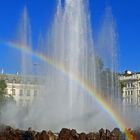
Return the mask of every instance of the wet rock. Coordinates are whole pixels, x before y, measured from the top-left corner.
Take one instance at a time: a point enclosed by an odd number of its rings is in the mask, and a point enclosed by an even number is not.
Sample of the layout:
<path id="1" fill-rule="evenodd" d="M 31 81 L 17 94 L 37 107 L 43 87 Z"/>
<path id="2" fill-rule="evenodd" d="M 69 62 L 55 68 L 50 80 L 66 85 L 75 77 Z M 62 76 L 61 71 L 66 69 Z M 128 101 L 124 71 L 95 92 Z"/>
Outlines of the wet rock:
<path id="1" fill-rule="evenodd" d="M 99 139 L 102 140 L 106 140 L 106 136 L 105 131 L 102 127 L 99 131 Z"/>
<path id="2" fill-rule="evenodd" d="M 74 139 L 71 135 L 71 130 L 66 128 L 64 128 L 60 131 L 59 135 L 58 140 L 74 140 Z"/>
<path id="3" fill-rule="evenodd" d="M 79 135 L 79 139 L 77 140 L 86 140 L 86 138 L 87 138 L 85 133 L 80 133 Z"/>
<path id="4" fill-rule="evenodd" d="M 34 140 L 39 140 L 40 138 L 40 134 L 41 133 L 37 132 L 34 137 Z"/>
<path id="5" fill-rule="evenodd" d="M 121 138 L 121 132 L 119 128 L 114 128 L 112 132 L 111 133 L 112 137 L 110 137 L 114 140 L 120 140 Z"/>
<path id="6" fill-rule="evenodd" d="M 71 136 L 75 139 L 73 140 L 77 140 L 79 137 L 79 135 L 75 129 L 72 129 L 71 132 Z"/>
<path id="7" fill-rule="evenodd" d="M 81 133 L 79 134 L 75 129 L 69 130 L 71 129 L 64 128 L 59 132 L 61 133 L 53 133 L 52 131 L 48 131 L 44 130 L 42 132 L 38 132 L 34 131 L 30 128 L 26 131 L 21 130 L 17 129 L 15 129 L 9 126 L 5 126 L 0 132 L 0 140 L 126 140 L 126 135 L 123 131 L 122 133 L 118 128 L 114 128 L 112 132 L 110 130 L 106 129 L 107 130 L 101 129 L 97 133 L 91 132 L 87 134 L 85 133 Z M 140 140 L 140 132 L 138 131 L 134 131 L 130 129 L 126 129 L 126 131 L 124 132 L 129 132 L 130 135 L 133 140 Z"/>
<path id="8" fill-rule="evenodd" d="M 45 130 L 43 130 L 40 135 L 39 138 L 41 140 L 49 140 L 49 136 Z"/>
<path id="9" fill-rule="evenodd" d="M 33 137 L 32 132 L 28 131 L 26 131 L 23 135 L 22 139 L 25 140 L 33 140 Z"/>
<path id="10" fill-rule="evenodd" d="M 88 133 L 86 137 L 87 137 L 87 140 L 96 140 L 97 139 L 97 135 L 94 133 Z"/>
<path id="11" fill-rule="evenodd" d="M 111 140 L 111 134 L 110 130 L 106 129 L 106 140 Z"/>
<path id="12" fill-rule="evenodd" d="M 57 140 L 58 136 L 55 135 L 52 131 L 48 131 L 49 140 Z"/>

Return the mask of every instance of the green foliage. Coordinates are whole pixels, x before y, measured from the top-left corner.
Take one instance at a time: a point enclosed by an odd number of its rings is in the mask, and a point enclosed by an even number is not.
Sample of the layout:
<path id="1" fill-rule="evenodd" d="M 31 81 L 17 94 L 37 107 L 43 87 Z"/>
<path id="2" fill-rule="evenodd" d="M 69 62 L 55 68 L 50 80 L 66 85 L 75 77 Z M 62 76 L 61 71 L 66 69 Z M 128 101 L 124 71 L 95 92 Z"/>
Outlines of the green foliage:
<path id="1" fill-rule="evenodd" d="M 0 79 L 0 115 L 1 113 L 2 110 L 1 110 L 4 105 L 8 102 L 12 102 L 15 103 L 15 101 L 12 95 L 8 95 L 6 90 L 7 86 L 6 82 L 4 81 L 6 80 Z"/>
<path id="2" fill-rule="evenodd" d="M 6 90 L 7 86 L 4 80 L 0 79 L 0 106 L 2 106 L 6 101 Z"/>
<path id="3" fill-rule="evenodd" d="M 95 57 L 96 61 L 96 66 L 100 72 L 101 71 L 104 69 L 104 65 L 102 59 L 98 56 Z"/>
<path id="4" fill-rule="evenodd" d="M 0 112 L 1 114 L 1 110 L 4 105 L 8 102 L 12 102 L 10 101 L 15 102 L 13 96 L 12 95 L 8 95 L 6 90 L 7 86 L 6 82 L 4 81 L 6 80 L 0 79 Z"/>
<path id="5" fill-rule="evenodd" d="M 114 71 L 111 70 L 111 68 L 106 68 L 103 61 L 101 57 L 97 56 L 95 57 L 96 63 L 96 72 L 99 77 L 99 78 L 96 79 L 96 80 L 99 85 L 99 87 L 104 98 L 110 99 L 111 98 L 111 94 L 113 98 L 114 97 L 118 96 L 119 91 L 118 86 L 119 88 L 118 74 Z"/>
<path id="6" fill-rule="evenodd" d="M 121 93 L 123 93 L 123 88 L 126 86 L 124 82 L 122 81 L 120 81 L 120 85 Z"/>
<path id="7" fill-rule="evenodd" d="M 6 87 L 7 89 L 7 86 L 4 80 L 0 80 L 0 93 L 5 93 Z"/>
<path id="8" fill-rule="evenodd" d="M 122 90 L 125 86 L 125 83 L 121 81 L 120 82 L 120 86 Z"/>

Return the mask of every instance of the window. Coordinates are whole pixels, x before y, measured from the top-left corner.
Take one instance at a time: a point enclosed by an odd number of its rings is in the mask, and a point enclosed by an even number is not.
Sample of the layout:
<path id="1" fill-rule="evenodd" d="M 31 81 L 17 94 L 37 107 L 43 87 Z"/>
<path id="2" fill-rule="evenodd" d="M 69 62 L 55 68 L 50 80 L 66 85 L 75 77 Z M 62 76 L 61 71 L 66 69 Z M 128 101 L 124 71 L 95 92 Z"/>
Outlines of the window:
<path id="1" fill-rule="evenodd" d="M 18 95 L 23 96 L 23 90 L 21 88 L 20 93 L 20 94 Z"/>
<path id="2" fill-rule="evenodd" d="M 127 86 L 128 88 L 133 87 L 133 83 L 128 83 Z"/>
<path id="3" fill-rule="evenodd" d="M 126 97 L 126 103 L 128 104 L 132 104 L 133 103 L 133 99 L 128 97 L 127 99 Z"/>
<path id="4" fill-rule="evenodd" d="M 125 91 L 125 96 L 128 96 L 133 95 L 133 90 L 127 90 L 129 91 Z"/>
<path id="5" fill-rule="evenodd" d="M 127 82 L 126 87 L 129 87 L 129 83 L 128 84 Z"/>
<path id="6" fill-rule="evenodd" d="M 128 95 L 130 95 L 130 91 L 128 91 Z"/>
<path id="7" fill-rule="evenodd" d="M 125 96 L 127 96 L 127 91 L 125 91 Z"/>
<path id="8" fill-rule="evenodd" d="M 15 95 L 16 92 L 15 89 L 12 89 L 12 95 Z"/>
<path id="9" fill-rule="evenodd" d="M 30 90 L 27 90 L 27 96 L 30 96 Z"/>

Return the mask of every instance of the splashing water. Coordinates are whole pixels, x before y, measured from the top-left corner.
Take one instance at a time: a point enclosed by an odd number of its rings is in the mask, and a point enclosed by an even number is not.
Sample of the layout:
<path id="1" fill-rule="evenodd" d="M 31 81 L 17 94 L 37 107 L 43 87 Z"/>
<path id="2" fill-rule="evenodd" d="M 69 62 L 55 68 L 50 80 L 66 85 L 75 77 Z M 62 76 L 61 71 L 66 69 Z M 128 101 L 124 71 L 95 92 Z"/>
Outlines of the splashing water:
<path id="1" fill-rule="evenodd" d="M 116 61 L 115 49 L 115 32 L 112 18 L 108 23 L 106 21 L 108 17 L 106 17 L 98 39 L 97 43 L 94 44 L 90 22 L 90 18 L 88 8 L 88 2 L 85 2 L 85 0 L 65 0 L 64 6 L 62 6 L 61 0 L 58 0 L 58 4 L 54 22 L 52 26 L 52 30 L 50 31 L 47 45 L 41 42 L 40 47 L 37 51 L 43 55 L 45 55 L 55 63 L 64 67 L 66 71 L 67 76 L 50 65 L 45 64 L 40 62 L 39 69 L 39 76 L 45 77 L 45 81 L 42 88 L 41 92 L 37 98 L 29 109 L 28 113 L 21 119 L 19 119 L 20 115 L 17 114 L 18 109 L 12 112 L 17 115 L 6 119 L 6 123 L 14 125 L 20 128 L 26 128 L 30 126 L 36 129 L 46 129 L 46 128 L 57 131 L 62 127 L 75 128 L 82 132 L 82 130 L 86 131 L 94 129 L 98 129 L 101 127 L 107 127 L 111 128 L 115 126 L 115 122 L 113 122 L 110 118 L 95 101 L 94 97 L 88 96 L 84 88 L 81 88 L 77 82 L 73 79 L 68 77 L 72 74 L 76 77 L 80 77 L 85 83 L 89 83 L 90 87 L 95 88 L 104 93 L 102 96 L 105 97 L 106 101 L 112 103 L 118 104 L 119 98 L 115 99 L 118 94 L 115 77 L 110 71 L 106 72 L 102 67 L 102 59 L 104 64 L 111 69 L 114 73 L 116 69 Z M 22 31 L 22 36 L 20 36 L 19 43 L 23 44 L 26 46 L 31 46 L 30 40 L 31 34 L 30 36 L 29 22 L 27 19 L 27 14 L 24 10 L 24 15 L 22 23 L 23 27 L 21 27 Z M 26 74 L 29 69 L 25 66 L 33 66 L 33 62 L 29 60 L 23 54 L 23 61 L 22 66 L 23 74 Z M 109 51 L 110 53 L 105 54 L 104 51 Z M 107 34 L 109 38 L 105 38 Z M 41 47 L 44 45 L 44 48 Z"/>

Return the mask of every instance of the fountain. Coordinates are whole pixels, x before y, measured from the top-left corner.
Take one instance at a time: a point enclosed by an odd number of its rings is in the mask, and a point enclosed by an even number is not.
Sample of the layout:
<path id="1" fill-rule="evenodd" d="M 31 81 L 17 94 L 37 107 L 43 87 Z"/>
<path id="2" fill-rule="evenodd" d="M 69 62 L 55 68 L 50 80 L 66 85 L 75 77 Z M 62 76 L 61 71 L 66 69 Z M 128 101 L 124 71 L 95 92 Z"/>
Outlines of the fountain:
<path id="1" fill-rule="evenodd" d="M 119 99 L 115 74 L 116 66 L 115 33 L 113 20 L 110 12 L 107 12 L 97 41 L 93 40 L 89 13 L 88 8 L 88 2 L 84 0 L 65 0 L 63 5 L 61 0 L 58 0 L 58 4 L 53 24 L 48 36 L 47 43 L 39 44 L 40 48 L 35 52 L 36 56 L 42 56 L 46 58 L 47 63 L 43 61 L 39 60 L 39 67 L 36 73 L 39 77 L 43 77 L 45 80 L 42 86 L 41 92 L 33 103 L 25 117 L 20 120 L 18 115 L 14 115 L 15 118 L 10 118 L 9 123 L 7 118 L 6 123 L 12 124 L 19 128 L 27 128 L 29 125 L 35 129 L 45 129 L 47 128 L 56 131 L 60 130 L 62 127 L 75 128 L 81 131 L 87 131 L 103 127 L 108 128 L 112 128 L 117 125 L 102 108 L 99 104 L 95 96 L 90 94 L 88 89 L 93 89 L 92 93 L 98 94 L 111 104 L 118 105 Z M 33 52 L 31 46 L 29 21 L 27 17 L 27 13 L 25 8 L 22 24 L 20 38 L 17 43 L 24 47 L 30 47 L 28 49 Z M 31 56 L 25 56 L 23 51 L 22 60 L 23 60 L 22 65 L 23 74 L 27 76 L 29 70 L 27 66 L 33 66 L 34 63 L 32 58 L 28 59 Z"/>

